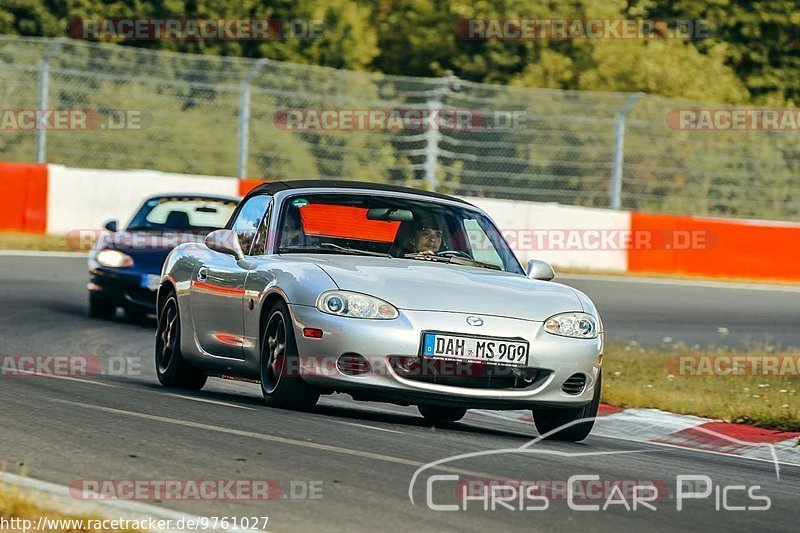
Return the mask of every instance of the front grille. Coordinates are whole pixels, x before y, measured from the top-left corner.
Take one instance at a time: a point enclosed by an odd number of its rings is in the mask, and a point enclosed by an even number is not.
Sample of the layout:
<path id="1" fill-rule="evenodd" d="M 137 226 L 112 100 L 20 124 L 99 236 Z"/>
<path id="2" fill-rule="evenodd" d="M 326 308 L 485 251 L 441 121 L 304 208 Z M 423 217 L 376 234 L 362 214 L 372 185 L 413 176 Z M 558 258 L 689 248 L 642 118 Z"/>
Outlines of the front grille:
<path id="1" fill-rule="evenodd" d="M 415 381 L 458 387 L 481 389 L 521 389 L 537 387 L 551 372 L 546 370 L 526 368 L 522 369 L 478 363 L 449 361 L 413 356 L 392 356 L 388 358 L 393 370 L 401 377 Z"/>
<path id="2" fill-rule="evenodd" d="M 563 384 L 561 388 L 564 393 L 572 395 L 578 395 L 582 393 L 585 387 L 586 383 L 586 377 L 584 374 L 576 373 L 569 377 Z"/>
<path id="3" fill-rule="evenodd" d="M 337 367 L 340 372 L 346 375 L 353 376 L 358 376 L 368 374 L 370 371 L 370 366 L 368 361 L 361 355 L 354 353 L 344 353 L 337 360 Z"/>

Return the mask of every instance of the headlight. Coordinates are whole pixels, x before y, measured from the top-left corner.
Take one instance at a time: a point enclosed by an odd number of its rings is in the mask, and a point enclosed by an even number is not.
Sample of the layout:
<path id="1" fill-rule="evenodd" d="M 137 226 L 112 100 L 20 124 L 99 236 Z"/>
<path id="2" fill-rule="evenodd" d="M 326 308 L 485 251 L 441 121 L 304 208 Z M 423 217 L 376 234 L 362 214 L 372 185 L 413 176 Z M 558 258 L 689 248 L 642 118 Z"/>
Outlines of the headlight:
<path id="1" fill-rule="evenodd" d="M 133 265 L 133 259 L 128 255 L 116 250 L 110 249 L 100 250 L 96 257 L 96 262 L 103 266 L 113 268 L 126 268 Z"/>
<path id="2" fill-rule="evenodd" d="M 598 332 L 597 321 L 593 316 L 585 313 L 563 313 L 551 317 L 545 321 L 544 326 L 545 331 L 551 334 L 568 337 L 590 339 L 597 337 Z"/>
<path id="3" fill-rule="evenodd" d="M 392 305 L 382 300 L 368 295 L 346 291 L 337 291 L 323 292 L 317 300 L 317 309 L 325 313 L 346 317 L 370 319 L 396 319 L 399 315 L 397 309 Z"/>

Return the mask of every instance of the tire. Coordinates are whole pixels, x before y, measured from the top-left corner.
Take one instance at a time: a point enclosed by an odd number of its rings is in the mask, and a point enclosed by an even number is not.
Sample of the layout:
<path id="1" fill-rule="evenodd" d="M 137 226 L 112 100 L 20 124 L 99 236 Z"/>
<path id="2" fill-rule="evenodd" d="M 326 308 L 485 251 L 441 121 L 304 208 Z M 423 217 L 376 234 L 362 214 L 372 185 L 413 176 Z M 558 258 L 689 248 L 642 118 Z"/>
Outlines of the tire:
<path id="1" fill-rule="evenodd" d="M 582 441 L 588 437 L 593 427 L 600 401 L 602 378 L 602 374 L 598 374 L 592 401 L 583 407 L 573 408 L 542 408 L 533 410 L 533 418 L 536 428 L 540 435 L 544 435 L 560 427 L 580 419 L 590 418 L 590 420 L 571 425 L 564 429 L 546 437 L 549 440 L 576 442 Z"/>
<path id="2" fill-rule="evenodd" d="M 101 295 L 94 292 L 89 292 L 89 316 L 92 318 L 96 318 L 110 320 L 114 318 L 116 314 L 116 306 L 113 301 Z"/>
<path id="3" fill-rule="evenodd" d="M 186 362 L 182 355 L 180 345 L 180 319 L 177 301 L 174 291 L 170 291 L 159 311 L 155 348 L 155 363 L 157 375 L 160 383 L 165 386 L 190 390 L 201 390 L 208 379 L 206 375 Z"/>
<path id="4" fill-rule="evenodd" d="M 261 339 L 261 356 L 260 360 L 262 393 L 266 404 L 272 407 L 297 410 L 310 410 L 315 406 L 321 394 L 305 383 L 299 375 L 299 359 L 292 321 L 287 305 L 282 301 L 278 301 L 267 311 L 267 319 L 262 330 Z"/>
<path id="5" fill-rule="evenodd" d="M 433 424 L 445 422 L 456 422 L 460 420 L 465 416 L 467 409 L 450 407 L 446 407 L 426 405 L 419 405 L 418 409 L 420 413 L 425 419 Z"/>

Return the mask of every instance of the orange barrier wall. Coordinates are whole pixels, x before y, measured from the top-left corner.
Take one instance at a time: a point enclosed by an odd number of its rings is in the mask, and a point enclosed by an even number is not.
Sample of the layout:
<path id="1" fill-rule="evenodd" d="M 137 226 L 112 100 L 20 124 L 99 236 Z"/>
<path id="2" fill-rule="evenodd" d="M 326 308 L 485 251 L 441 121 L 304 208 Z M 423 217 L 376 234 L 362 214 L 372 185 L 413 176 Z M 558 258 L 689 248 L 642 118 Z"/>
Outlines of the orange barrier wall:
<path id="1" fill-rule="evenodd" d="M 265 180 L 258 179 L 254 178 L 238 178 L 238 193 L 241 197 L 247 194 L 247 193 L 258 185 L 265 183 Z"/>
<path id="2" fill-rule="evenodd" d="M 759 222 L 751 222 L 666 215 L 654 215 L 633 212 L 631 216 L 631 228 L 635 243 L 637 235 L 645 245 L 639 246 L 632 245 L 628 252 L 628 271 L 636 273 L 656 273 L 698 275 L 712 277 L 751 278 L 781 280 L 800 280 L 800 225 Z"/>
<path id="3" fill-rule="evenodd" d="M 47 211 L 48 169 L 46 165 L 19 163 L 0 163 L 0 231 L 15 231 L 35 233 L 42 233 L 46 232 Z"/>

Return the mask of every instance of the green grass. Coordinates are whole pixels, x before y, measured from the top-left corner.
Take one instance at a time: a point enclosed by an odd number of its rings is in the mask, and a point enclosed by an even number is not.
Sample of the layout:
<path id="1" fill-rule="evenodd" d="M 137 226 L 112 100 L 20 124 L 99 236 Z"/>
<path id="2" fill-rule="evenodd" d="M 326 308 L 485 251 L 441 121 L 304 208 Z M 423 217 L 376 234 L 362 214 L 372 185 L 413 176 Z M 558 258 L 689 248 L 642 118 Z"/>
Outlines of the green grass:
<path id="1" fill-rule="evenodd" d="M 100 529 L 85 526 L 94 525 L 93 521 L 102 520 L 109 517 L 78 513 L 66 513 L 52 509 L 47 498 L 35 492 L 23 489 L 15 485 L 0 483 L 0 517 L 9 521 L 13 519 L 30 520 L 33 528 L 37 525 L 40 517 L 45 517 L 54 520 L 83 520 L 84 527 L 80 529 L 63 527 L 59 528 L 54 526 L 51 521 L 47 531 L 59 533 L 70 533 L 78 531 L 85 533 L 135 533 L 141 530 L 133 529 Z M 0 530 L 1 531 L 15 531 L 19 529 Z"/>
<path id="2" fill-rule="evenodd" d="M 700 352 L 681 345 L 663 349 L 648 349 L 632 343 L 627 345 L 612 345 L 606 347 L 603 367 L 603 402 L 622 407 L 655 408 L 676 413 L 688 414 L 786 431 L 800 431 L 800 378 L 796 375 L 778 376 L 685 376 L 675 372 L 675 367 L 668 366 L 671 357 L 686 355 L 735 355 L 728 350 L 711 348 Z M 753 349 L 745 355 L 761 355 L 770 351 Z M 799 355 L 797 350 L 781 352 L 787 355 Z"/>
<path id="3" fill-rule="evenodd" d="M 47 235 L 0 231 L 0 249 L 9 250 L 50 251 L 76 251 L 70 247 L 66 236 L 60 235 Z"/>

